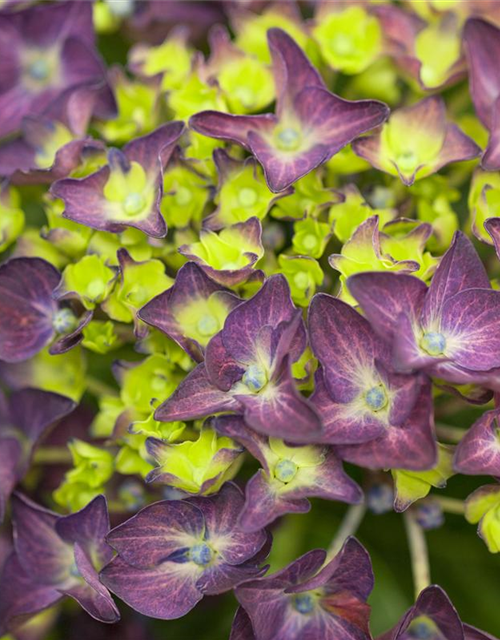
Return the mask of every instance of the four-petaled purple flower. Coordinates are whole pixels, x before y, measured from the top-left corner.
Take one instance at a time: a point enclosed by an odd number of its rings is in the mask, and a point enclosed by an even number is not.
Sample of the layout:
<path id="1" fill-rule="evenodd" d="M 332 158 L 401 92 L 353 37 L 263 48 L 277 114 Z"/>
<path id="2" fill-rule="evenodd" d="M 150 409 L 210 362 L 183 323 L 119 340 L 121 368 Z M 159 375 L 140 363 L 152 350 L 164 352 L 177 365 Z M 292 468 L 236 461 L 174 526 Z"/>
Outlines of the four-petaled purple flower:
<path id="1" fill-rule="evenodd" d="M 324 427 L 322 441 L 339 445 L 338 452 L 345 459 L 370 468 L 386 468 L 429 469 L 435 464 L 437 454 L 433 431 L 431 386 L 424 375 L 403 375 L 392 372 L 390 348 L 377 336 L 368 322 L 349 305 L 326 294 L 316 294 L 311 303 L 309 317 L 310 346 L 322 365 L 316 373 L 316 388 L 311 400 L 319 411 Z"/>
<path id="2" fill-rule="evenodd" d="M 91 320 L 92 312 L 87 311 L 78 319 L 66 302 L 58 303 L 54 297 L 54 293 L 61 280 L 60 272 L 48 262 L 40 258 L 14 258 L 0 265 L 0 360 L 12 363 L 27 360 L 44 348 L 56 337 L 61 336 L 50 346 L 50 353 L 55 354 L 62 353 L 77 345 L 82 339 L 82 329 Z"/>
<path id="3" fill-rule="evenodd" d="M 73 597 L 92 617 L 103 622 L 112 623 L 119 619 L 119 613 L 108 591 L 99 580 L 98 572 L 113 557 L 113 551 L 104 539 L 110 528 L 105 496 L 98 496 L 80 511 L 64 517 L 41 507 L 21 494 L 13 496 L 14 551 L 5 564 L 0 579 L 0 630 L 15 628 L 16 625 L 44 609 L 57 603 L 65 596 Z"/>
<path id="4" fill-rule="evenodd" d="M 462 232 L 456 232 L 451 245 L 439 265 L 429 287 L 413 276 L 388 273 L 361 273 L 350 277 L 347 282 L 348 288 L 360 305 L 376 332 L 392 346 L 394 367 L 400 372 L 421 371 L 452 384 L 478 384 L 493 390 L 500 389 L 500 292 L 492 290 L 485 269 L 469 239 Z"/>
<path id="5" fill-rule="evenodd" d="M 290 36 L 280 29 L 274 28 L 268 31 L 268 41 L 272 59 L 277 98 L 276 115 L 270 114 L 247 116 L 234 115 L 213 111 L 203 111 L 191 117 L 190 126 L 197 132 L 210 137 L 236 142 L 252 153 L 262 165 L 269 188 L 274 192 L 280 192 L 329 159 L 358 136 L 382 124 L 388 118 L 389 110 L 386 104 L 373 100 L 347 101 L 328 91 L 321 77 L 300 48 Z"/>
<path id="6" fill-rule="evenodd" d="M 291 371 L 291 364 L 299 358 L 306 346 L 306 333 L 301 313 L 293 304 L 286 279 L 280 274 L 270 277 L 255 295 L 232 310 L 227 317 L 223 329 L 211 339 L 206 348 L 205 362 L 199 364 L 180 384 L 177 389 L 156 411 L 156 419 L 165 422 L 202 418 L 215 413 L 231 411 L 243 415 L 248 426 L 264 434 L 282 438 L 295 443 L 309 443 L 315 440 L 321 432 L 321 422 L 312 404 L 298 392 Z"/>
<path id="7" fill-rule="evenodd" d="M 243 495 L 236 485 L 227 482 L 215 497 L 164 501 L 147 506 L 129 520 L 111 531 L 107 540 L 119 554 L 101 571 L 101 582 L 138 612 L 157 618 L 172 619 L 185 615 L 206 595 L 220 594 L 250 579 L 261 576 L 268 568 L 260 565 L 269 552 L 270 536 L 262 529 L 253 533 L 245 533 L 238 528 L 236 521 L 244 502 Z"/>
<path id="8" fill-rule="evenodd" d="M 326 552 L 319 549 L 308 552 L 282 570 L 267 577 L 249 581 L 236 588 L 235 595 L 250 619 L 255 640 L 340 640 L 370 640 L 368 624 L 370 607 L 365 603 L 373 588 L 373 573 L 368 553 L 356 539 L 350 537 L 335 558 L 325 565 Z M 243 627 L 243 619 L 237 615 L 236 622 Z"/>

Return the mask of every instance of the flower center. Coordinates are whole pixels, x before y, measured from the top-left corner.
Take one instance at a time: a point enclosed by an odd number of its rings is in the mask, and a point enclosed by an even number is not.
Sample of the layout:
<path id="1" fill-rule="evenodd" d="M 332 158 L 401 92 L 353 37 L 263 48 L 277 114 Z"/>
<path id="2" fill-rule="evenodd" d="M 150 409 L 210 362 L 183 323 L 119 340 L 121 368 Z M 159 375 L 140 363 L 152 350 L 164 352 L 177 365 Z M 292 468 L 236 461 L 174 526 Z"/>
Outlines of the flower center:
<path id="1" fill-rule="evenodd" d="M 180 186 L 177 190 L 175 194 L 175 200 L 176 204 L 180 205 L 180 206 L 188 204 L 192 199 L 192 195 L 190 191 L 187 187 Z"/>
<path id="2" fill-rule="evenodd" d="M 235 94 L 240 101 L 244 106 L 248 108 L 253 106 L 255 102 L 255 95 L 253 91 L 247 87 L 239 86 L 235 92 Z"/>
<path id="3" fill-rule="evenodd" d="M 251 391 L 256 392 L 260 391 L 268 382 L 266 371 L 262 367 L 258 365 L 251 365 L 245 372 L 242 378 L 242 381 Z"/>
<path id="4" fill-rule="evenodd" d="M 365 401 L 368 406 L 373 412 L 377 412 L 384 408 L 387 405 L 388 401 L 387 395 L 383 386 L 382 385 L 378 385 L 371 388 L 366 392 L 364 397 Z"/>
<path id="5" fill-rule="evenodd" d="M 309 279 L 307 273 L 300 271 L 302 272 L 298 272 L 293 276 L 293 280 L 298 289 L 302 290 L 306 290 L 309 284 Z"/>
<path id="6" fill-rule="evenodd" d="M 423 335 L 420 341 L 420 347 L 431 356 L 438 356 L 444 353 L 446 346 L 446 339 L 441 333 L 437 332 L 428 332 Z"/>
<path id="7" fill-rule="evenodd" d="M 189 554 L 191 561 L 200 566 L 206 566 L 211 562 L 213 555 L 211 548 L 205 543 L 201 543 L 191 547 Z"/>
<path id="8" fill-rule="evenodd" d="M 408 171 L 412 171 L 416 168 L 418 161 L 416 154 L 412 151 L 409 150 L 402 153 L 397 156 L 396 163 L 400 169 L 404 172 Z"/>
<path id="9" fill-rule="evenodd" d="M 352 38 L 346 34 L 339 33 L 335 35 L 332 41 L 332 47 L 335 52 L 339 55 L 346 55 L 354 53 L 355 49 L 355 45 Z"/>
<path id="10" fill-rule="evenodd" d="M 311 594 L 305 593 L 297 594 L 293 599 L 293 607 L 300 613 L 305 615 L 310 613 L 314 610 L 315 606 L 315 600 Z"/>
<path id="11" fill-rule="evenodd" d="M 278 149 L 285 151 L 294 151 L 299 147 L 300 143 L 300 133 L 296 130 L 292 128 L 286 128 L 277 133 L 277 145 Z"/>
<path id="12" fill-rule="evenodd" d="M 307 234 L 303 239 L 303 246 L 307 249 L 311 250 L 313 249 L 317 246 L 318 242 L 318 241 L 315 235 L 311 234 Z"/>
<path id="13" fill-rule="evenodd" d="M 100 279 L 95 279 L 88 284 L 86 292 L 88 297 L 92 300 L 95 300 L 105 292 L 105 285 Z"/>
<path id="14" fill-rule="evenodd" d="M 80 572 L 76 564 L 76 560 L 75 562 L 74 560 L 70 568 L 69 572 L 71 576 L 76 578 L 80 578 L 82 577 Z"/>
<path id="15" fill-rule="evenodd" d="M 42 58 L 38 58 L 32 62 L 28 65 L 27 72 L 32 79 L 38 81 L 42 81 L 47 80 L 50 74 L 50 69 L 49 65 L 46 60 Z"/>
<path id="16" fill-rule="evenodd" d="M 422 619 L 415 619 L 410 625 L 408 629 L 408 634 L 410 638 L 417 640 L 430 640 L 434 637 L 435 631 L 435 626 L 432 622 L 428 622 Z"/>
<path id="17" fill-rule="evenodd" d="M 244 207 L 250 207 L 256 204 L 258 198 L 255 190 L 251 188 L 244 188 L 239 191 L 238 198 L 239 203 Z"/>
<path id="18" fill-rule="evenodd" d="M 123 209 L 127 215 L 132 216 L 137 214 L 144 208 L 145 204 L 145 200 L 143 195 L 139 193 L 131 193 L 126 196 L 123 205 Z"/>
<path id="19" fill-rule="evenodd" d="M 199 333 L 203 336 L 210 336 L 214 335 L 217 331 L 219 326 L 217 320 L 214 316 L 208 314 L 204 314 L 199 320 L 197 324 L 197 329 Z"/>
<path id="20" fill-rule="evenodd" d="M 281 459 L 276 465 L 274 471 L 276 478 L 283 483 L 289 483 L 295 476 L 297 472 L 298 468 L 296 464 L 292 460 L 286 459 Z"/>
<path id="21" fill-rule="evenodd" d="M 77 319 L 73 313 L 69 308 L 62 308 L 57 311 L 54 316 L 52 321 L 52 325 L 55 331 L 60 334 L 66 333 L 71 331 L 75 329 L 77 325 Z"/>

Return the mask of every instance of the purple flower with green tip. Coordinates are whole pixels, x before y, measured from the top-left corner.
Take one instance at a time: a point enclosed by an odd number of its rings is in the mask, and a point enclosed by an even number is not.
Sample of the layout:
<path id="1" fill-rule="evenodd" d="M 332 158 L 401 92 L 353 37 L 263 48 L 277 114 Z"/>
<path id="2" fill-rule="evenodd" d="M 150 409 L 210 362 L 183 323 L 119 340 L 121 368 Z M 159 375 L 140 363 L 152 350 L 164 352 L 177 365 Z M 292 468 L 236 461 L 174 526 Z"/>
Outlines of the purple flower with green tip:
<path id="1" fill-rule="evenodd" d="M 456 472 L 467 475 L 485 475 L 500 476 L 500 441 L 499 437 L 500 429 L 499 422 L 500 408 L 484 413 L 469 429 L 461 440 L 456 448 L 453 465 Z"/>
<path id="2" fill-rule="evenodd" d="M 21 135 L 0 145 L 0 175 L 5 176 L 14 184 L 49 184 L 70 174 L 88 154 L 104 151 L 103 143 L 86 135 L 89 122 L 103 93 L 107 90 L 107 85 L 84 85 L 67 91 L 65 95 L 58 99 L 57 106 L 51 106 L 45 113 L 35 116 L 26 116 L 21 123 Z"/>
<path id="3" fill-rule="evenodd" d="M 309 638 L 327 640 L 369 640 L 371 636 L 368 628 L 370 608 L 366 601 L 372 590 L 374 581 L 370 559 L 364 547 L 354 538 L 349 538 L 335 558 L 325 565 L 326 552 L 319 549 L 308 552 L 282 570 L 267 577 L 249 581 L 236 588 L 235 595 L 251 621 L 255 640 L 304 640 Z"/>
<path id="4" fill-rule="evenodd" d="M 341 462 L 332 447 L 318 446 L 291 447 L 286 445 L 283 441 L 263 436 L 248 428 L 240 416 L 222 416 L 214 420 L 214 426 L 216 430 L 240 443 L 261 463 L 262 467 L 247 483 L 245 504 L 239 516 L 239 523 L 244 531 L 255 531 L 269 524 L 279 517 L 287 513 L 304 513 L 310 510 L 309 498 L 316 497 L 350 503 L 359 503 L 362 499 L 361 489 L 343 470 Z"/>
<path id="5" fill-rule="evenodd" d="M 2 72 L 0 82 L 0 138 L 19 129 L 24 116 L 40 115 L 49 105 L 54 104 L 68 88 L 90 82 L 98 82 L 104 80 L 104 67 L 95 49 L 92 16 L 92 5 L 85 3 L 61 2 L 54 4 L 44 4 L 9 13 L 3 12 L 0 17 L 0 58 L 2 62 Z"/>
<path id="6" fill-rule="evenodd" d="M 172 122 L 158 128 L 150 134 L 136 139 L 126 144 L 122 150 L 111 148 L 108 152 L 108 164 L 89 176 L 79 179 L 67 178 L 56 182 L 51 189 L 51 193 L 65 202 L 64 217 L 98 230 L 119 233 L 130 227 L 136 228 L 153 237 L 160 238 L 165 236 L 167 231 L 166 223 L 160 212 L 160 203 L 162 198 L 163 170 L 168 162 L 185 127 L 182 122 Z"/>
<path id="7" fill-rule="evenodd" d="M 109 520 L 105 496 L 98 496 L 80 511 L 66 516 L 61 516 L 36 504 L 18 493 L 13 499 L 14 552 L 7 561 L 0 579 L 0 588 L 3 595 L 0 604 L 0 628 L 12 629 L 20 622 L 57 603 L 65 596 L 69 596 L 78 602 L 86 612 L 101 622 L 114 623 L 120 618 L 119 613 L 107 589 L 99 580 L 98 572 L 113 557 L 113 551 L 104 539 L 109 529 Z"/>
<path id="8" fill-rule="evenodd" d="M 338 450 L 343 459 L 372 468 L 405 468 L 418 470 L 431 468 L 436 461 L 436 446 L 432 428 L 432 404 L 429 384 L 423 375 L 403 375 L 392 372 L 390 350 L 385 342 L 375 334 L 369 323 L 349 305 L 326 294 L 318 294 L 312 301 L 309 314 L 309 328 L 311 347 L 321 365 L 316 374 L 316 387 L 311 399 L 321 417 L 324 430 L 321 441 L 341 445 Z"/>
<path id="9" fill-rule="evenodd" d="M 178 343 L 182 348 L 198 362 L 203 361 L 205 349 L 211 338 L 221 330 L 227 316 L 241 301 L 235 294 L 215 282 L 195 263 L 189 262 L 178 271 L 174 285 L 166 291 L 158 295 L 139 310 L 138 318 L 163 332 Z"/>
<path id="10" fill-rule="evenodd" d="M 8 499 L 17 482 L 22 479 L 28 470 L 32 454 L 38 442 L 56 422 L 73 411 L 75 403 L 67 397 L 37 389 L 24 389 L 13 392 L 7 399 L 0 391 L 0 522 L 3 520 Z"/>
<path id="11" fill-rule="evenodd" d="M 55 337 L 60 336 L 51 346 L 51 353 L 61 353 L 77 345 L 82 339 L 82 329 L 91 320 L 92 312 L 87 311 L 78 319 L 70 307 L 58 303 L 54 298 L 54 293 L 60 283 L 61 273 L 48 262 L 40 258 L 14 258 L 0 265 L 0 360 L 12 363 L 27 360 L 53 341 Z"/>
<path id="12" fill-rule="evenodd" d="M 385 104 L 372 100 L 351 101 L 345 100 L 328 91 L 321 77 L 300 48 L 290 36 L 280 29 L 274 28 L 268 31 L 268 41 L 271 54 L 277 97 L 276 114 L 242 116 L 213 111 L 203 111 L 191 117 L 190 126 L 197 132 L 207 136 L 238 143 L 252 153 L 262 165 L 269 188 L 274 192 L 282 192 L 297 180 L 325 162 L 358 136 L 380 125 L 387 119 L 389 111 Z"/>
<path id="13" fill-rule="evenodd" d="M 478 18 L 473 18 L 468 20 L 464 28 L 463 41 L 469 68 L 469 79 L 471 95 L 477 116 L 490 133 L 488 144 L 481 161 L 482 167 L 487 171 L 496 171 L 500 168 L 500 74 L 497 63 L 500 52 L 500 29 L 496 26 Z"/>
<path id="14" fill-rule="evenodd" d="M 454 606 L 442 588 L 436 585 L 431 585 L 423 590 L 418 597 L 415 605 L 408 610 L 397 625 L 391 630 L 379 636 L 378 640 L 494 640 L 491 636 L 462 622 Z"/>
<path id="15" fill-rule="evenodd" d="M 376 332 L 392 347 L 395 370 L 406 372 L 419 370 L 453 384 L 478 384 L 491 389 L 499 389 L 500 345 L 500 292 L 492 290 L 485 270 L 470 240 L 462 232 L 456 232 L 451 245 L 441 260 L 429 287 L 411 275 L 384 273 L 361 273 L 350 277 L 347 282 L 350 292 L 359 303 Z"/>
<path id="16" fill-rule="evenodd" d="M 416 180 L 429 176 L 448 164 L 476 158 L 480 153 L 480 148 L 454 124 L 447 121 L 445 103 L 440 96 L 430 96 L 411 106 L 402 108 L 394 112 L 387 123 L 374 135 L 361 138 L 352 143 L 354 152 L 378 169 L 399 177 L 405 186 L 411 186 Z"/>
<path id="17" fill-rule="evenodd" d="M 321 422 L 312 404 L 299 393 L 291 373 L 291 364 L 299 359 L 306 346 L 306 333 L 301 313 L 293 304 L 286 279 L 278 274 L 270 277 L 253 297 L 232 310 L 226 319 L 222 330 L 211 339 L 206 349 L 205 362 L 197 366 L 181 383 L 177 389 L 156 411 L 156 419 L 166 422 L 202 418 L 215 413 L 230 411 L 243 415 L 247 425 L 263 434 L 283 438 L 294 443 L 309 443 L 315 440 L 321 432 Z"/>
<path id="18" fill-rule="evenodd" d="M 148 616 L 164 619 L 176 619 L 188 613 L 204 596 L 223 593 L 248 580 L 262 575 L 268 568 L 260 565 L 269 552 L 270 536 L 262 529 L 253 533 L 245 533 L 238 528 L 236 521 L 243 504 L 243 495 L 236 485 L 227 482 L 218 494 L 209 498 L 191 498 L 184 500 L 166 500 L 146 507 L 130 519 L 110 532 L 107 541 L 119 553 L 100 573 L 101 582 L 134 609 Z"/>

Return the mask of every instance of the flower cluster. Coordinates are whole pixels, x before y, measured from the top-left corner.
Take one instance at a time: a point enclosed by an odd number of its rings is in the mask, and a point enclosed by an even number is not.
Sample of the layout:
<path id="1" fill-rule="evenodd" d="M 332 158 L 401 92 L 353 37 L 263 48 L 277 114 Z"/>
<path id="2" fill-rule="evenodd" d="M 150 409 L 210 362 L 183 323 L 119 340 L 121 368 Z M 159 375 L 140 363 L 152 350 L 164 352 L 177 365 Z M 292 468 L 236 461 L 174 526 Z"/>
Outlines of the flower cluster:
<path id="1" fill-rule="evenodd" d="M 63 615 L 76 616 L 67 595 L 99 623 L 122 623 L 122 638 L 152 638 L 131 611 L 168 622 L 229 603 L 222 594 L 233 592 L 239 606 L 223 616 L 212 635 L 178 626 L 178 637 L 255 640 L 490 640 L 494 637 L 463 622 L 442 587 L 431 584 L 425 530 L 445 528 L 445 511 L 478 526 L 477 553 L 500 553 L 500 251 L 500 8 L 495 0 L 436 1 L 203 2 L 110 0 L 46 2 L 7 0 L 0 8 L 0 522 L 0 637 L 43 639 Z M 415 585 L 415 604 L 396 622 L 408 602 L 401 595 L 385 613 L 378 594 L 367 604 L 376 583 L 368 549 L 383 575 L 382 548 L 360 535 L 368 550 L 354 536 L 366 512 L 405 521 Z M 452 475 L 457 482 L 446 496 L 442 492 Z"/>

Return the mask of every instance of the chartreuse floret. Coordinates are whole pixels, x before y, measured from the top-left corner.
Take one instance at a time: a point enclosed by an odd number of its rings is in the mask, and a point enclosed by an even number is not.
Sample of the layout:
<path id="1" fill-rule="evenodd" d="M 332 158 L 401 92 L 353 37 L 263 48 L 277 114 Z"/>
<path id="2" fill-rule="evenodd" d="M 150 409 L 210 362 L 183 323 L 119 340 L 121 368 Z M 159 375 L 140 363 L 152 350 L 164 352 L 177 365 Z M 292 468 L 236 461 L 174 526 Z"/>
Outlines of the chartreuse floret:
<path id="1" fill-rule="evenodd" d="M 472 230 L 475 236 L 484 242 L 492 245 L 492 241 L 490 236 L 484 227 L 484 223 L 488 218 L 500 216 L 500 174 L 496 172 L 486 172 L 478 169 L 473 176 L 469 193 L 468 202 Z"/>
<path id="2" fill-rule="evenodd" d="M 133 161 L 129 163 L 120 151 L 114 149 L 109 152 L 110 175 L 104 187 L 103 192 L 105 199 L 117 209 L 116 214 L 125 222 L 132 220 L 141 220 L 149 216 L 156 192 L 155 186 L 149 183 L 144 168 L 137 162 Z"/>
<path id="3" fill-rule="evenodd" d="M 293 184 L 294 193 L 276 201 L 271 212 L 271 214 L 274 218 L 300 220 L 307 215 L 316 215 L 318 211 L 330 204 L 334 204 L 339 198 L 339 194 L 333 189 L 325 188 L 319 170 L 308 174 Z"/>
<path id="4" fill-rule="evenodd" d="M 63 273 L 63 290 L 68 293 L 76 293 L 84 306 L 88 309 L 92 309 L 98 304 L 104 301 L 109 295 L 113 287 L 116 277 L 116 271 L 108 267 L 102 259 L 96 255 L 87 255 L 77 262 L 67 266 Z"/>
<path id="5" fill-rule="evenodd" d="M 222 64 L 217 76 L 218 83 L 222 90 L 230 110 L 234 113 L 252 113 L 262 110 L 274 100 L 274 83 L 272 74 L 268 67 L 256 58 L 249 56 L 238 57 L 228 59 Z"/>
<path id="6" fill-rule="evenodd" d="M 31 359 L 26 369 L 24 383 L 28 386 L 54 392 L 69 397 L 78 402 L 86 389 L 86 362 L 81 349 L 77 347 L 65 353 L 58 355 L 50 355 L 47 349 L 43 350 Z"/>
<path id="7" fill-rule="evenodd" d="M 4 187 L 0 192 L 0 253 L 8 248 L 19 236 L 22 232 L 24 227 L 25 219 L 23 211 L 20 206 L 20 200 L 19 193 L 12 187 Z"/>
<path id="8" fill-rule="evenodd" d="M 86 251 L 93 233 L 93 229 L 77 223 L 62 217 L 64 209 L 64 205 L 62 201 L 58 199 L 46 199 L 44 205 L 44 209 L 48 224 L 48 228 L 44 228 L 42 232 L 45 238 L 55 247 L 69 259 L 74 260 L 82 257 Z"/>
<path id="9" fill-rule="evenodd" d="M 278 259 L 280 272 L 285 276 L 289 284 L 293 301 L 298 305 L 306 307 L 316 291 L 316 288 L 322 284 L 324 277 L 323 272 L 318 262 L 313 258 L 305 256 L 292 256 L 281 254 Z"/>
<path id="10" fill-rule="evenodd" d="M 199 223 L 210 195 L 207 179 L 192 169 L 186 164 L 179 164 L 167 169 L 163 177 L 163 191 L 164 195 L 160 207 L 161 211 L 169 227 L 184 228 L 192 222 Z"/>
<path id="11" fill-rule="evenodd" d="M 314 258 L 320 258 L 323 253 L 328 242 L 331 236 L 332 229 L 332 225 L 318 220 L 311 217 L 308 217 L 295 223 L 294 227 L 293 248 L 297 254 L 302 255 L 310 256 Z"/>
<path id="12" fill-rule="evenodd" d="M 82 346 L 94 352 L 102 355 L 121 345 L 116 331 L 113 321 L 92 320 L 89 324 L 84 327 L 82 332 L 83 334 Z"/>
<path id="13" fill-rule="evenodd" d="M 66 473 L 63 482 L 54 493 L 54 498 L 57 503 L 73 511 L 83 508 L 92 498 L 104 492 L 104 487 L 113 474 L 114 468 L 114 462 L 113 455 L 108 451 L 102 448 L 94 446 L 81 440 L 75 439 L 67 443 L 73 459 L 73 468 Z"/>
<path id="14" fill-rule="evenodd" d="M 445 83 L 451 75 L 453 66 L 459 61 L 461 54 L 461 34 L 447 18 L 437 22 L 433 22 L 418 32 L 415 41 L 415 56 L 421 64 L 419 76 L 421 83 L 427 88 L 435 88 Z"/>
<path id="15" fill-rule="evenodd" d="M 185 336 L 197 341 L 201 346 L 205 347 L 211 338 L 222 329 L 226 318 L 230 310 L 228 307 L 226 299 L 216 291 L 207 298 L 199 298 L 193 300 L 176 310 L 176 320 L 181 327 Z"/>
<path id="16" fill-rule="evenodd" d="M 478 530 L 479 534 L 483 539 L 491 553 L 500 553 L 500 485 L 487 485 L 478 489 L 467 498 L 465 505 L 465 516 L 468 522 L 472 524 L 478 524 Z"/>
<path id="17" fill-rule="evenodd" d="M 382 31 L 377 18 L 368 14 L 362 6 L 351 6 L 341 11 L 333 11 L 328 15 L 322 16 L 317 25 L 312 29 L 313 36 L 319 44 L 322 57 L 331 67 L 347 74 L 357 74 L 364 70 L 375 61 L 382 51 Z"/>

